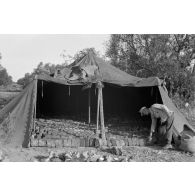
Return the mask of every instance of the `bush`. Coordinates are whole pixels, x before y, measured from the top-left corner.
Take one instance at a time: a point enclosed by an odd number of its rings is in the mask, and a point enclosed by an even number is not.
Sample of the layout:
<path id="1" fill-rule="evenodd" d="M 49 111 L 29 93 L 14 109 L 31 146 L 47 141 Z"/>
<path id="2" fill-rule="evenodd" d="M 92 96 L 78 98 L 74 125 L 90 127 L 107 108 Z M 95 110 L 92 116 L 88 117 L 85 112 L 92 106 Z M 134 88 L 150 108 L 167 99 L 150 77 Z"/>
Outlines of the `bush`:
<path id="1" fill-rule="evenodd" d="M 4 69 L 0 70 L 0 86 L 3 85 L 8 85 L 12 83 L 12 77 L 8 75 L 7 71 L 4 67 Z"/>
<path id="2" fill-rule="evenodd" d="M 33 79 L 33 75 L 28 73 L 26 73 L 24 77 L 20 79 L 18 79 L 17 84 L 22 85 L 24 89 Z"/>

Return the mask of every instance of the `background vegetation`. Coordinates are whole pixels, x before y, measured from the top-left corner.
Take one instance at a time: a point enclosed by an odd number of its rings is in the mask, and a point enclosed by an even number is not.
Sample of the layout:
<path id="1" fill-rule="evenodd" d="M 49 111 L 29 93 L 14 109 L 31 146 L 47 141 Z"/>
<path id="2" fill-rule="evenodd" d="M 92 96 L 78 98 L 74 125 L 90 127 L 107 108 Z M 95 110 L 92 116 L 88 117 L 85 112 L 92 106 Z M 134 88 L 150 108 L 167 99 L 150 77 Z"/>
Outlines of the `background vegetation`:
<path id="1" fill-rule="evenodd" d="M 194 66 L 195 62 L 195 35 L 187 34 L 160 34 L 156 35 L 148 34 L 112 34 L 109 40 L 106 44 L 106 54 L 102 57 L 113 65 L 122 70 L 127 72 L 132 75 L 140 77 L 145 77 L 156 76 L 164 80 L 170 96 L 179 108 L 184 108 L 187 102 L 192 107 L 194 107 L 195 85 L 195 70 Z M 73 56 L 67 55 L 65 50 L 60 56 L 64 59 L 64 63 L 60 64 L 45 63 L 41 62 L 39 63 L 32 73 L 27 73 L 16 82 L 24 87 L 23 88 L 29 84 L 36 74 L 50 74 L 54 73 L 56 68 L 60 69 L 68 65 L 72 62 L 81 58 L 89 49 L 93 49 L 96 54 L 100 56 L 99 52 L 92 48 L 87 48 L 78 52 Z M 12 77 L 8 74 L 6 69 L 0 65 L 0 85 L 9 85 L 12 81 Z"/>
<path id="2" fill-rule="evenodd" d="M 0 63 L 0 86 L 3 85 L 8 85 L 12 83 L 12 77 L 9 75 L 8 74 L 6 69 L 1 65 L 1 60 Z M 0 54 L 0 61 L 2 57 L 1 54 L 0 52 Z"/>
<path id="3" fill-rule="evenodd" d="M 171 97 L 174 99 L 180 99 L 185 102 L 193 103 L 194 99 L 194 83 L 195 72 L 193 66 L 195 62 L 195 35 L 183 34 L 150 35 L 132 34 L 113 34 L 107 44 L 106 56 L 110 58 L 112 64 L 117 67 L 135 76 L 141 77 L 145 77 L 156 76 L 160 78 L 165 80 L 169 95 Z"/>

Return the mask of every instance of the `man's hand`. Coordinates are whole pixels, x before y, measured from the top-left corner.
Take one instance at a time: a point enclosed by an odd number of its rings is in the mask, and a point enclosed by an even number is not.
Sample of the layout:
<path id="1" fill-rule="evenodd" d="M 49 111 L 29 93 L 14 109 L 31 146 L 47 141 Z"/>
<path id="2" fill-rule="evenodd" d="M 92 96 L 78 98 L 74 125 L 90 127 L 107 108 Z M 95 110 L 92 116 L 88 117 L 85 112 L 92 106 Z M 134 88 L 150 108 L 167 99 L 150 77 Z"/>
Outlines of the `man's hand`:
<path id="1" fill-rule="evenodd" d="M 154 145 L 152 144 L 153 142 L 153 140 L 151 136 L 150 135 L 147 139 L 146 144 L 150 146 L 150 145 Z"/>
<path id="2" fill-rule="evenodd" d="M 155 129 L 151 128 L 150 133 L 151 137 L 152 135 L 155 131 Z"/>
<path id="3" fill-rule="evenodd" d="M 149 136 L 148 138 L 148 142 L 152 142 L 152 136 Z"/>
<path id="4" fill-rule="evenodd" d="M 151 129 L 150 134 L 147 140 L 148 144 L 151 144 L 152 140 L 152 136 L 154 131 Z"/>
<path id="5" fill-rule="evenodd" d="M 152 136 L 154 131 L 152 128 L 150 131 L 150 134 L 148 140 L 152 140 Z"/>

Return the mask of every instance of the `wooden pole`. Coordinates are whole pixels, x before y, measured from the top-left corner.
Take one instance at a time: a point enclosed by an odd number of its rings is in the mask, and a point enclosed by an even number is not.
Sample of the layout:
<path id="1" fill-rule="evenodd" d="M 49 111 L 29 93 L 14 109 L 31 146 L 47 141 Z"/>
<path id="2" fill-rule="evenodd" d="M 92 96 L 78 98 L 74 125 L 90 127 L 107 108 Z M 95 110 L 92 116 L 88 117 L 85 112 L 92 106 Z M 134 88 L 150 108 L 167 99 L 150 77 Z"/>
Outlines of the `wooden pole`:
<path id="1" fill-rule="evenodd" d="M 33 126 L 34 132 L 35 130 L 35 126 L 36 116 L 36 112 L 37 98 L 37 84 L 38 82 L 36 78 L 35 89 L 35 96 L 34 109 L 34 115 Z"/>
<path id="2" fill-rule="evenodd" d="M 88 96 L 88 123 L 90 126 L 91 120 L 91 90 L 89 87 Z"/>
<path id="3" fill-rule="evenodd" d="M 100 101 L 100 91 L 98 87 L 98 93 L 97 106 L 97 123 L 96 130 L 96 134 L 99 134 L 99 115 Z"/>
<path id="4" fill-rule="evenodd" d="M 105 132 L 104 116 L 103 104 L 103 100 L 102 87 L 100 89 L 100 113 L 101 127 L 101 131 L 102 139 L 105 140 L 106 139 Z"/>

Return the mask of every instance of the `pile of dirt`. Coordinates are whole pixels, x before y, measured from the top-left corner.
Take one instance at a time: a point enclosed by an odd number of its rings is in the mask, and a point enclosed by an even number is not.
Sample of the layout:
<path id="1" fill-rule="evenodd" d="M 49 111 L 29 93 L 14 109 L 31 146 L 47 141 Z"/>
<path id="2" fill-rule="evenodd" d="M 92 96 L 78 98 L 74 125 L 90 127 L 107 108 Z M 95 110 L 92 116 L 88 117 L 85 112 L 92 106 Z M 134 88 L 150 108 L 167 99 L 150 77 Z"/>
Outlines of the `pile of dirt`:
<path id="1" fill-rule="evenodd" d="M 95 134 L 96 124 L 88 124 L 84 122 L 72 120 L 48 119 L 36 119 L 35 123 L 35 127 L 31 130 L 31 137 L 30 146 L 33 147 L 75 147 L 99 147 L 101 144 L 101 138 Z M 133 124 L 126 123 L 124 124 L 108 124 L 106 127 L 106 132 L 107 146 L 111 147 L 114 146 L 120 147 L 125 146 L 143 146 L 146 144 L 146 140 L 148 136 L 148 129 L 140 126 L 133 126 Z"/>
<path id="2" fill-rule="evenodd" d="M 32 137 L 37 138 L 45 138 L 49 139 L 54 138 L 52 139 L 59 138 L 65 138 L 68 136 L 81 136 L 79 137 L 86 136 L 93 136 L 95 131 L 95 126 L 93 125 L 89 125 L 83 122 L 70 120 L 50 119 L 36 119 L 35 124 L 35 130 L 32 131 Z"/>
<path id="3" fill-rule="evenodd" d="M 81 122 L 70 120 L 48 119 L 37 119 L 35 122 L 35 127 L 31 132 L 31 141 L 30 146 L 36 147 L 34 146 L 43 147 L 45 146 L 50 147 L 87 147 L 92 146 L 90 147 L 95 147 L 95 142 L 97 137 L 95 134 L 95 130 L 93 125 L 89 126 L 90 125 L 83 123 L 85 122 Z"/>
<path id="4" fill-rule="evenodd" d="M 129 147 L 122 147 L 122 155 L 117 155 L 113 154 L 110 150 L 98 148 L 87 148 L 83 147 L 73 148 L 52 148 L 42 147 L 20 148 L 5 148 L 5 146 L 1 146 L 1 150 L 3 151 L 3 155 L 4 157 L 3 161 L 16 162 L 195 162 L 195 158 L 192 154 L 181 151 L 175 150 L 163 150 L 159 147 Z"/>
<path id="5" fill-rule="evenodd" d="M 131 160 L 132 159 L 127 157 L 129 156 L 124 156 L 120 155 L 120 156 L 115 155 L 100 151 L 96 150 L 87 150 L 85 151 L 75 151 L 57 152 L 51 151 L 48 156 L 36 156 L 36 159 L 41 162 L 130 162 Z"/>

